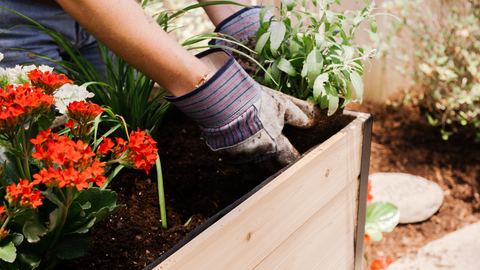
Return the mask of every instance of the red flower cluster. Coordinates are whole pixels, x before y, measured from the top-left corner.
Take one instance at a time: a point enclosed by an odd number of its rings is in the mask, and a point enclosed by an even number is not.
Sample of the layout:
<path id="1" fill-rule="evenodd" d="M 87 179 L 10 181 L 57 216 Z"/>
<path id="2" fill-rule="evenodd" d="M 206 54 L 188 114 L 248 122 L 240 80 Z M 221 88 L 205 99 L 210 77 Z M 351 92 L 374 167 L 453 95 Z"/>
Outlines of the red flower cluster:
<path id="1" fill-rule="evenodd" d="M 77 102 L 79 101 L 75 101 L 70 103 L 67 107 L 69 114 L 68 112 L 69 117 L 77 121 L 83 126 L 93 120 L 105 110 L 105 109 L 96 104 L 86 103 L 88 102 L 83 101 Z"/>
<path id="2" fill-rule="evenodd" d="M 103 175 L 105 163 L 98 160 L 95 153 L 91 151 L 91 147 L 79 140 L 77 142 L 69 140 L 67 136 L 59 136 L 48 129 L 47 131 L 41 131 L 36 138 L 30 140 L 34 145 L 36 152 L 32 154 L 33 157 L 44 162 L 46 166 L 37 174 L 33 175 L 34 179 L 33 184 L 43 183 L 47 186 L 56 186 L 60 188 L 65 187 L 75 187 L 80 191 L 85 188 L 89 188 L 89 183 L 95 183 L 101 188 L 107 179 Z M 54 169 L 54 164 L 61 166 Z"/>
<path id="3" fill-rule="evenodd" d="M 55 72 L 51 72 L 49 71 L 43 72 L 38 69 L 35 69 L 29 72 L 28 76 L 31 81 L 32 85 L 37 87 L 42 88 L 45 94 L 53 95 L 54 91 L 59 88 L 65 84 L 73 84 L 73 81 L 68 79 L 64 74 L 57 75 Z"/>
<path id="4" fill-rule="evenodd" d="M 11 205 L 19 205 L 20 207 L 31 208 L 36 208 L 38 206 L 43 204 L 41 200 L 44 197 L 40 197 L 41 191 L 36 189 L 32 187 L 35 185 L 33 182 L 31 183 L 26 179 L 24 180 L 20 180 L 20 184 L 12 184 L 9 186 L 7 186 L 7 194 L 5 198 L 9 203 Z"/>
<path id="5" fill-rule="evenodd" d="M 140 131 L 139 128 L 136 132 L 132 131 L 130 135 L 130 140 L 127 144 L 122 138 L 116 138 L 117 146 L 113 148 L 114 145 L 110 139 L 106 139 L 99 147 L 97 151 L 103 155 L 109 153 L 107 152 L 112 151 L 112 158 L 128 162 L 134 169 L 145 169 L 148 175 L 148 170 L 154 165 L 157 157 L 157 151 L 156 142 L 144 131 Z"/>
<path id="6" fill-rule="evenodd" d="M 370 180 L 368 180 L 368 184 L 367 199 L 367 205 L 370 204 L 373 198 L 374 197 L 370 194 L 371 190 L 371 184 Z"/>
<path id="7" fill-rule="evenodd" d="M 392 263 L 392 259 L 388 257 L 387 258 L 383 258 L 379 259 L 373 261 L 371 265 L 371 270 L 381 270 L 385 269 Z"/>
<path id="8" fill-rule="evenodd" d="M 33 87 L 27 83 L 15 87 L 14 85 L 9 85 L 5 88 L 0 88 L 0 132 L 8 135 L 12 135 L 18 123 L 30 116 L 46 113 L 50 111 L 51 107 L 54 103 L 54 97 L 50 95 L 44 94 L 40 88 Z"/>

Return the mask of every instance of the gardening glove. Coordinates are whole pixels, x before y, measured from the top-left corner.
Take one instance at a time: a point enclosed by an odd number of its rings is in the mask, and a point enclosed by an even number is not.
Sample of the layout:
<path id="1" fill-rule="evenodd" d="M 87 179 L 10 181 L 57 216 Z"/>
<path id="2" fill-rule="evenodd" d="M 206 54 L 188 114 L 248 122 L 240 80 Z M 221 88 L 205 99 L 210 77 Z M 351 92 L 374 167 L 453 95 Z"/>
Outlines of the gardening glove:
<path id="1" fill-rule="evenodd" d="M 244 8 L 230 16 L 219 24 L 217 26 L 214 31 L 214 32 L 228 35 L 232 36 L 241 42 L 251 37 L 255 37 L 259 28 L 260 24 L 260 12 L 263 7 L 257 6 L 250 7 Z M 208 43 L 211 45 L 216 45 L 232 47 L 235 45 L 227 41 L 213 39 Z M 267 11 L 264 17 L 264 22 L 269 21 L 273 14 L 269 11 Z M 278 23 L 274 22 L 270 26 L 270 31 Z"/>
<path id="2" fill-rule="evenodd" d="M 311 103 L 291 97 L 274 90 L 261 86 L 250 77 L 240 66 L 231 55 L 221 49 L 211 49 L 196 56 L 213 71 L 214 75 L 203 84 L 192 91 L 182 96 L 165 98 L 198 123 L 209 147 L 220 155 L 226 161 L 234 164 L 267 162 L 273 158 L 283 167 L 298 158 L 300 154 L 282 133 L 284 124 L 289 124 L 301 128 L 310 128 L 320 116 L 320 110 Z"/>

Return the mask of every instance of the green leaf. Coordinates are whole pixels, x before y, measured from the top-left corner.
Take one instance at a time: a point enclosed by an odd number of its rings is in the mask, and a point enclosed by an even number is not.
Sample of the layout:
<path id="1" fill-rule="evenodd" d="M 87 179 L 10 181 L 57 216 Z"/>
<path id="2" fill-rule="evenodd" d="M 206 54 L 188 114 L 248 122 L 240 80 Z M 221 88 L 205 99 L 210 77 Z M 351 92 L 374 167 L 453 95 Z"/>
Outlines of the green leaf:
<path id="1" fill-rule="evenodd" d="M 117 196 L 116 192 L 106 189 L 102 189 L 94 187 L 91 188 L 82 190 L 82 191 L 75 201 L 79 202 L 81 205 L 85 205 L 89 201 L 92 207 L 85 210 L 86 219 L 96 217 L 95 224 L 107 217 L 115 213 L 125 206 L 122 205 L 116 206 Z"/>
<path id="2" fill-rule="evenodd" d="M 23 241 L 24 240 L 24 236 L 22 234 L 14 232 L 15 233 L 10 233 L 6 238 L 12 239 L 10 241 L 16 246 L 20 245 Z"/>
<path id="3" fill-rule="evenodd" d="M 270 48 L 272 52 L 272 53 L 277 52 L 281 44 L 283 43 L 286 31 L 286 27 L 284 23 L 282 22 L 278 22 L 278 23 L 274 28 L 271 33 L 271 39 Z"/>
<path id="4" fill-rule="evenodd" d="M 34 255 L 30 254 L 18 253 L 17 258 L 21 266 L 21 269 L 24 270 L 32 270 L 36 268 L 40 265 L 41 261 L 41 257 Z"/>
<path id="5" fill-rule="evenodd" d="M 328 73 L 324 73 L 319 76 L 316 79 L 314 83 L 313 90 L 313 98 L 316 100 L 321 96 L 325 95 L 326 93 L 324 85 L 324 83 L 328 81 L 329 78 Z"/>
<path id="6" fill-rule="evenodd" d="M 56 228 L 60 223 L 62 214 L 64 210 L 63 209 L 65 208 L 61 207 L 58 207 L 50 213 L 49 218 L 50 222 L 48 226 L 48 231 L 50 232 L 56 229 Z"/>
<path id="7" fill-rule="evenodd" d="M 49 117 L 45 115 L 41 115 L 38 119 L 37 122 L 39 126 L 40 130 L 46 130 L 52 126 L 53 120 L 49 118 Z M 36 136 L 37 133 L 33 132 L 32 132 L 33 134 L 31 135 Z"/>
<path id="8" fill-rule="evenodd" d="M 79 228 L 72 232 L 69 233 L 71 234 L 82 234 L 87 233 L 92 226 L 96 223 L 96 219 L 95 217 L 93 218 L 88 220 L 88 222 L 86 222 Z M 105 209 L 108 211 L 108 208 Z M 111 214 L 107 215 L 110 216 Z"/>
<path id="9" fill-rule="evenodd" d="M 363 93 L 364 87 L 363 82 L 361 76 L 355 71 L 353 71 L 350 73 L 350 77 L 353 85 L 356 91 L 356 101 L 362 102 L 363 98 Z"/>
<path id="10" fill-rule="evenodd" d="M 378 32 L 377 31 L 377 24 L 376 20 L 369 20 L 369 23 L 371 27 L 371 31 L 374 33 Z"/>
<path id="11" fill-rule="evenodd" d="M 354 48 L 350 47 L 351 46 L 342 45 L 342 48 L 345 55 L 346 60 L 351 60 L 353 58 L 354 54 Z"/>
<path id="12" fill-rule="evenodd" d="M 260 38 L 256 44 L 255 48 L 255 52 L 259 55 L 261 55 L 263 50 L 269 39 L 271 34 L 271 32 L 266 32 L 268 33 L 263 34 Z"/>
<path id="13" fill-rule="evenodd" d="M 320 51 L 319 51 L 315 48 L 308 54 L 306 62 L 307 72 L 307 76 L 310 82 L 310 83 L 314 83 L 315 79 L 321 74 L 323 66 L 323 56 Z"/>
<path id="14" fill-rule="evenodd" d="M 399 210 L 393 204 L 386 202 L 376 202 L 370 204 L 367 206 L 365 234 L 369 235 L 373 241 L 380 241 L 382 238 L 382 232 L 391 232 L 395 227 L 398 224 L 400 215 Z"/>
<path id="15" fill-rule="evenodd" d="M 53 188 L 51 187 L 49 187 L 46 191 L 42 192 L 43 197 L 44 196 L 50 201 L 60 207 L 63 207 L 63 203 L 53 192 Z"/>
<path id="16" fill-rule="evenodd" d="M 339 97 L 336 88 L 332 87 L 328 87 L 327 89 L 326 87 L 326 91 L 328 99 L 328 111 L 327 115 L 330 116 L 334 114 L 338 108 L 339 104 Z"/>
<path id="17" fill-rule="evenodd" d="M 287 6 L 287 10 L 290 11 L 292 11 L 295 5 L 294 0 L 282 0 L 283 3 Z"/>
<path id="18" fill-rule="evenodd" d="M 324 96 L 320 96 L 319 104 L 321 109 L 325 109 L 327 108 L 329 103 L 328 96 L 329 95 L 322 95 Z M 331 86 L 330 85 L 328 82 L 324 87 L 326 91 L 330 91 Z"/>
<path id="19" fill-rule="evenodd" d="M 277 61 L 278 61 L 277 66 L 279 69 L 291 76 L 296 76 L 296 72 L 294 67 L 293 67 L 289 61 L 283 58 L 278 58 Z"/>
<path id="20" fill-rule="evenodd" d="M 324 48 L 326 48 L 325 39 L 325 38 L 324 34 L 316 33 L 315 34 L 315 42 L 316 46 L 319 51 L 323 51 Z"/>
<path id="21" fill-rule="evenodd" d="M 364 29 L 368 32 L 371 39 L 376 42 L 377 46 L 377 49 L 380 45 L 380 40 L 377 34 L 367 29 Z"/>
<path id="22" fill-rule="evenodd" d="M 19 170 L 16 165 L 16 157 L 12 153 L 8 152 L 6 147 L 0 147 L 0 164 L 4 165 L 5 163 L 5 167 L 1 168 L 5 171 L 5 176 L 7 179 L 7 184 L 18 183 L 20 178 L 23 178 Z"/>
<path id="23" fill-rule="evenodd" d="M 59 239 L 55 248 L 56 254 L 60 259 L 64 259 L 66 260 L 84 256 L 87 255 L 92 246 L 92 234 L 91 230 L 84 234 L 71 234 L 63 236 Z"/>
<path id="24" fill-rule="evenodd" d="M 317 100 L 312 97 L 314 96 L 310 96 L 305 100 L 308 102 L 310 102 L 314 104 L 318 104 Z"/>
<path id="25" fill-rule="evenodd" d="M 15 261 L 16 257 L 16 250 L 15 246 L 13 242 L 8 242 L 6 245 L 0 246 L 0 258 L 5 261 L 11 263 L 12 263 Z"/>
<path id="26" fill-rule="evenodd" d="M 259 19 L 261 26 L 261 28 L 268 29 L 267 24 L 269 23 L 265 22 L 264 18 L 266 14 L 269 10 L 273 8 L 277 8 L 278 7 L 274 5 L 270 5 L 262 8 L 259 14 Z"/>
<path id="27" fill-rule="evenodd" d="M 352 24 L 353 22 L 353 26 L 356 26 L 364 20 L 364 16 L 358 15 L 360 16 L 356 16 L 353 21 Z"/>
<path id="28" fill-rule="evenodd" d="M 27 220 L 24 225 L 22 230 L 23 234 L 29 243 L 35 243 L 39 241 L 40 241 L 40 237 L 46 234 L 47 230 L 43 225 L 40 220 L 39 221 L 38 215 L 34 215 L 34 216 Z"/>
<path id="29" fill-rule="evenodd" d="M 334 12 L 330 11 L 331 10 L 327 10 L 325 11 L 326 19 L 328 22 L 332 22 L 334 16 Z"/>

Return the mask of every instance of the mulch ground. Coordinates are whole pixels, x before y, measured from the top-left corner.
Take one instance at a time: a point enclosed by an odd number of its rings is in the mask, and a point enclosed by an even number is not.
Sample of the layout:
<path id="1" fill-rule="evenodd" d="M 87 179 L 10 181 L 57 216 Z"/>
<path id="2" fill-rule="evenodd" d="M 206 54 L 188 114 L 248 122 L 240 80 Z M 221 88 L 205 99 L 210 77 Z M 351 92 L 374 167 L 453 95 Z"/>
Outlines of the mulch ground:
<path id="1" fill-rule="evenodd" d="M 169 229 L 164 231 L 161 227 L 155 171 L 148 175 L 143 172 L 125 170 L 113 183 L 111 188 L 118 192 L 118 203 L 128 205 L 115 215 L 103 221 L 95 226 L 93 247 L 89 255 L 67 263 L 64 269 L 142 269 L 152 262 L 202 222 L 246 193 L 265 178 L 226 164 L 211 152 L 202 140 L 197 125 L 187 118 L 181 117 L 172 120 L 160 133 L 156 138 L 161 156 L 166 194 Z M 396 107 L 375 103 L 365 102 L 361 105 L 349 105 L 347 109 L 373 113 L 374 117 L 370 173 L 381 172 L 400 172 L 414 174 L 435 182 L 441 186 L 445 193 L 444 203 L 436 214 L 425 222 L 414 224 L 400 225 L 390 233 L 385 233 L 382 241 L 368 244 L 365 250 L 370 261 L 379 257 L 390 257 L 394 260 L 421 247 L 427 243 L 465 226 L 480 220 L 480 197 L 479 193 L 480 169 L 480 145 L 464 139 L 453 138 L 448 141 L 442 141 L 438 130 L 428 125 L 427 121 L 414 109 L 408 106 Z M 371 269 L 366 263 L 365 269 Z"/>
<path id="2" fill-rule="evenodd" d="M 352 110 L 368 112 L 374 114 L 371 160 L 370 173 L 383 172 L 399 172 L 413 174 L 423 177 L 440 185 L 444 192 L 444 201 L 437 213 L 429 219 L 423 222 L 413 224 L 399 225 L 391 233 L 385 233 L 382 241 L 367 244 L 365 251 L 370 261 L 375 260 L 378 256 L 391 257 L 394 261 L 410 252 L 414 252 L 426 244 L 456 230 L 480 220 L 480 197 L 479 193 L 480 175 L 480 144 L 475 144 L 470 140 L 459 137 L 444 141 L 440 137 L 439 130 L 430 126 L 427 121 L 420 113 L 410 106 L 403 106 L 397 107 L 374 103 L 364 102 L 361 106 L 357 104 L 347 107 Z M 365 269 L 370 269 L 369 265 L 365 265 Z"/>

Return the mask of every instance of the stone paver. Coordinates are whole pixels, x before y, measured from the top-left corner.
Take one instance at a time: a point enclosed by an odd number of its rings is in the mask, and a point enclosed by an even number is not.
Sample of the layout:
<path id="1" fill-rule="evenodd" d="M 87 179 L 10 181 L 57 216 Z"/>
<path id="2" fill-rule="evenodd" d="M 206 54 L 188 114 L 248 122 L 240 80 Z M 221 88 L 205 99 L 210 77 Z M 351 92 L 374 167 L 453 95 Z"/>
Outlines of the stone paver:
<path id="1" fill-rule="evenodd" d="M 443 202 L 444 195 L 441 187 L 437 184 L 424 178 L 410 174 L 398 173 L 375 173 L 369 176 L 371 184 L 371 194 L 373 198 L 372 202 L 385 201 L 393 204 L 400 210 L 400 223 L 412 223 L 424 221 L 437 212 Z"/>
<path id="2" fill-rule="evenodd" d="M 392 263 L 386 270 L 480 270 L 480 222 L 477 222 L 447 235 L 428 244 L 421 248 L 415 253 L 408 254 Z"/>

